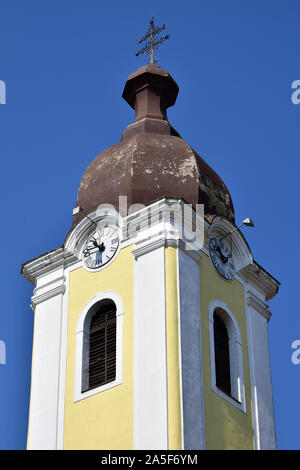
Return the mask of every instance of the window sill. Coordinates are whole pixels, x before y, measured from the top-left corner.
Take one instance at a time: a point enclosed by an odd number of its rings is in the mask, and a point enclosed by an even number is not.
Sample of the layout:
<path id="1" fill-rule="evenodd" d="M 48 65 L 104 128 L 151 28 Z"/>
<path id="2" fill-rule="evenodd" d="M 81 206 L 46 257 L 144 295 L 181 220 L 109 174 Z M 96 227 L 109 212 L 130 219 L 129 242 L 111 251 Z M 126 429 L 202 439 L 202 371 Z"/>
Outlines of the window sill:
<path id="1" fill-rule="evenodd" d="M 112 382 L 107 383 L 98 387 L 90 389 L 86 391 L 77 393 L 74 398 L 74 402 L 77 402 L 99 393 L 103 392 L 109 389 L 117 386 L 122 384 L 122 380 L 118 379 L 117 379 Z"/>
<path id="2" fill-rule="evenodd" d="M 246 404 L 239 401 L 235 398 L 229 395 L 221 389 L 219 388 L 215 385 L 212 386 L 212 391 L 217 394 L 221 397 L 227 401 L 232 405 L 239 409 L 244 413 L 246 414 Z"/>
<path id="3" fill-rule="evenodd" d="M 223 394 L 227 396 L 225 397 L 229 397 L 228 398 L 233 400 L 240 405 L 241 405 L 241 402 L 230 394 L 223 388 L 217 385 L 216 384 L 216 389 L 220 391 Z"/>

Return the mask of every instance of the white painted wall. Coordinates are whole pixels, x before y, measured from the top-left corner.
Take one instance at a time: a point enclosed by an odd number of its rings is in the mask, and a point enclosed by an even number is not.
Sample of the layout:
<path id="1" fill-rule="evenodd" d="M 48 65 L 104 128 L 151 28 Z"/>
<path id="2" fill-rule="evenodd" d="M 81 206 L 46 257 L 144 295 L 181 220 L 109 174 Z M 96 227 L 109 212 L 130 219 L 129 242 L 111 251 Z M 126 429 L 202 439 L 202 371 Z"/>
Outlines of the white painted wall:
<path id="1" fill-rule="evenodd" d="M 33 350 L 31 376 L 31 386 L 29 420 L 27 449 L 56 449 L 58 437 L 59 382 L 60 376 L 62 310 L 64 287 L 64 282 L 63 269 L 58 269 L 42 277 L 38 280 L 32 299 L 32 304 L 35 308 L 34 321 Z"/>
<path id="2" fill-rule="evenodd" d="M 205 426 L 204 403 L 202 355 L 201 336 L 200 286 L 199 271 L 199 265 L 198 261 L 189 256 L 189 252 L 178 248 L 178 264 L 179 298 L 180 332 L 181 354 L 182 410 L 183 418 L 183 448 L 191 450 L 204 449 L 206 445 L 205 440 Z"/>
<path id="3" fill-rule="evenodd" d="M 167 387 L 166 354 L 166 317 L 165 294 L 165 274 L 164 245 L 136 258 L 134 262 L 134 384 L 134 449 L 168 449 Z"/>
<path id="4" fill-rule="evenodd" d="M 60 362 L 61 324 L 62 296 L 62 292 L 36 305 L 35 310 L 35 315 L 33 345 L 32 372 L 29 422 L 28 449 L 57 449 L 58 398 Z"/>
<path id="5" fill-rule="evenodd" d="M 276 449 L 276 442 L 272 388 L 269 353 L 268 328 L 267 318 L 251 305 L 246 302 L 248 339 L 249 357 L 251 388 L 252 406 L 254 430 L 255 449 Z"/>

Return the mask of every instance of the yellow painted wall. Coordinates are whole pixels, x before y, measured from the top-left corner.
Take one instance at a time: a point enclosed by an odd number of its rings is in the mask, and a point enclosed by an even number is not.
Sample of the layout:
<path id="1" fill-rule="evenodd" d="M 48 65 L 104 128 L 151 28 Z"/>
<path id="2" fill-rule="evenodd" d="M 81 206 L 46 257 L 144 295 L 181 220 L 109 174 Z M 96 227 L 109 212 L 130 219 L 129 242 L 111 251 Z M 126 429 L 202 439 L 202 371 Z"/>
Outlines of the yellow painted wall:
<path id="1" fill-rule="evenodd" d="M 181 449 L 182 445 L 181 403 L 180 374 L 179 336 L 178 302 L 177 259 L 177 249 L 168 246 L 165 251 L 166 293 L 166 318 L 167 340 L 167 366 L 168 388 L 168 449 L 175 450 Z"/>
<path id="2" fill-rule="evenodd" d="M 202 339 L 205 405 L 206 444 L 208 449 L 253 449 L 253 439 L 251 401 L 247 340 L 246 318 L 245 307 L 244 287 L 236 280 L 229 282 L 222 279 L 216 272 L 206 254 L 202 253 L 203 257 L 200 262 L 199 266 L 200 272 L 200 296 L 202 320 Z M 208 314 L 210 302 L 215 299 L 224 301 L 237 320 L 241 333 L 243 345 L 244 376 L 245 380 L 246 404 L 246 414 L 212 391 L 211 385 L 209 330 Z"/>
<path id="3" fill-rule="evenodd" d="M 68 316 L 66 389 L 64 435 L 64 449 L 133 449 L 133 264 L 132 247 L 127 247 L 120 252 L 116 260 L 109 266 L 100 272 L 92 273 L 80 268 L 70 272 L 69 310 Z M 202 335 L 206 439 L 207 449 L 253 449 L 253 439 L 246 326 L 245 305 L 243 287 L 238 281 L 227 282 L 218 276 L 206 255 L 202 253 L 203 257 L 199 265 L 200 273 L 200 291 L 202 322 Z M 124 302 L 123 347 L 123 384 L 74 403 L 74 395 L 76 339 L 75 330 L 80 313 L 84 307 L 97 293 L 105 290 L 116 291 Z M 224 301 L 237 319 L 242 335 L 247 414 L 245 414 L 212 391 L 211 386 L 208 312 L 210 302 L 216 299 Z M 165 250 L 166 284 L 166 302 L 168 402 L 168 449 L 181 449 L 182 437 L 180 384 L 180 363 L 177 280 L 177 249 L 170 247 Z"/>
<path id="4" fill-rule="evenodd" d="M 70 272 L 69 308 L 68 317 L 67 348 L 66 386 L 64 436 L 64 449 L 133 449 L 133 443 L 133 264 L 132 247 L 127 247 L 121 251 L 115 261 L 103 270 L 96 272 L 88 272 L 83 267 Z M 78 319 L 83 307 L 100 291 L 114 291 L 119 294 L 122 299 L 124 306 L 123 339 L 123 383 L 110 389 L 74 403 L 75 361 L 76 341 L 75 332 Z"/>

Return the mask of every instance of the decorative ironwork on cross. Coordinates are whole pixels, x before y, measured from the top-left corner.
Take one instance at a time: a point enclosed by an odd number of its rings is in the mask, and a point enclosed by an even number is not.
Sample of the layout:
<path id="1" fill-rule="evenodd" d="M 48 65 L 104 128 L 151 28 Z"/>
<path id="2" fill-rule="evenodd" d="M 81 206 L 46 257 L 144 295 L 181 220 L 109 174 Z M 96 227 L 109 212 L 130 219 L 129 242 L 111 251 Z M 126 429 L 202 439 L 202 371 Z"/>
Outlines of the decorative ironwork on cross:
<path id="1" fill-rule="evenodd" d="M 155 26 L 154 21 L 153 15 L 150 21 L 150 26 L 148 30 L 147 34 L 138 41 L 140 43 L 149 39 L 151 39 L 145 44 L 146 45 L 135 54 L 138 56 L 141 54 L 149 54 L 149 63 L 156 64 L 157 60 L 154 55 L 154 50 L 157 50 L 160 44 L 161 44 L 167 39 L 169 39 L 169 35 L 159 38 L 154 37 L 162 31 L 166 29 L 165 23 L 161 27 Z"/>

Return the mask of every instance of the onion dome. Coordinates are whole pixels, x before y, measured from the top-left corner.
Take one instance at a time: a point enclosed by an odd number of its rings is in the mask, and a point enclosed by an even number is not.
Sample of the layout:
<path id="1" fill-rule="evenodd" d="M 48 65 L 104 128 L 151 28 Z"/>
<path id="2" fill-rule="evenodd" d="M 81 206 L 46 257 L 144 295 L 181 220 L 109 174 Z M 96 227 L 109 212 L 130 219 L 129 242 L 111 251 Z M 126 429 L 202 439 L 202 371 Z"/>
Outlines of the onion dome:
<path id="1" fill-rule="evenodd" d="M 112 204 L 118 211 L 119 207 L 119 196 L 127 196 L 128 207 L 134 204 L 149 204 L 164 197 L 181 198 L 194 206 L 204 203 L 204 213 L 207 218 L 217 215 L 225 216 L 234 223 L 234 209 L 230 194 L 223 181 L 214 171 L 171 126 L 167 117 L 167 108 L 174 105 L 180 88 L 166 70 L 154 64 L 149 64 L 140 68 L 128 77 L 122 96 L 135 111 L 135 121 L 126 128 L 119 143 L 108 148 L 95 158 L 86 170 L 81 180 L 76 206 L 81 206 L 86 214 L 94 210 L 101 204 Z M 74 225 L 84 216 L 81 212 L 74 216 Z"/>

